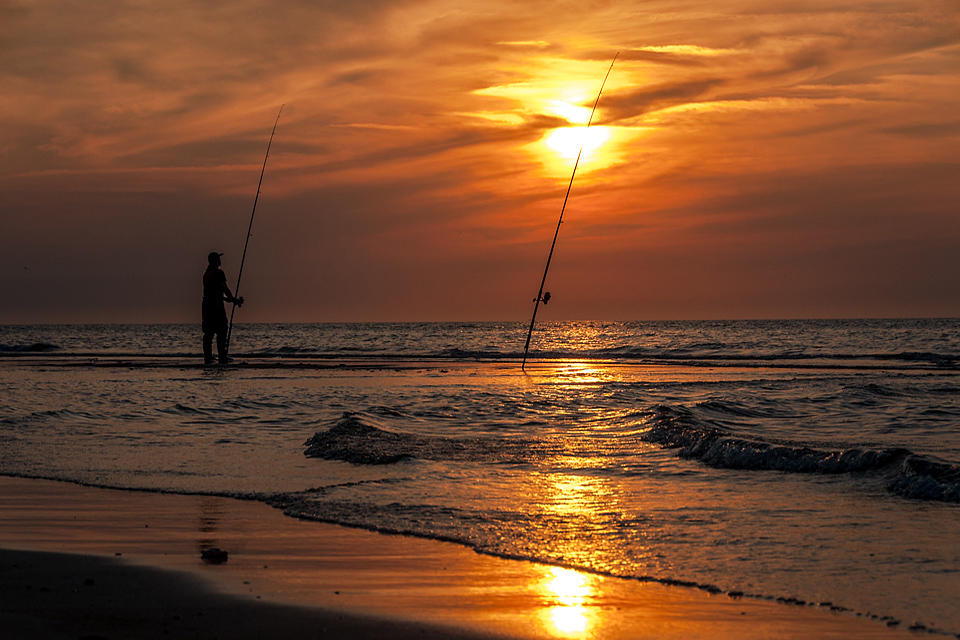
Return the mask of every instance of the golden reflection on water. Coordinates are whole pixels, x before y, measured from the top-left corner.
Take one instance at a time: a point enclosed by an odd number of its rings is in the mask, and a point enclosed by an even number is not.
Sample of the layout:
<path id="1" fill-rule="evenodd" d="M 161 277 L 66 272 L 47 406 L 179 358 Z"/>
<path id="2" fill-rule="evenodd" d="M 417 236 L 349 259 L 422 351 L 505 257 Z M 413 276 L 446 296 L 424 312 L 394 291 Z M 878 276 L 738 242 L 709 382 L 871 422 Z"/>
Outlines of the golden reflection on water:
<path id="1" fill-rule="evenodd" d="M 559 365 L 555 374 L 563 383 L 573 385 L 596 384 L 610 381 L 612 372 L 602 365 L 594 362 L 584 361 L 565 361 Z"/>
<path id="2" fill-rule="evenodd" d="M 601 428 L 595 438 L 585 437 L 565 448 L 555 467 L 569 472 L 547 472 L 540 474 L 529 498 L 548 523 L 540 533 L 540 552 L 571 566 L 588 566 L 600 571 L 615 570 L 604 562 L 605 553 L 598 553 L 598 541 L 605 541 L 599 546 L 613 548 L 619 543 L 606 527 L 611 521 L 618 522 L 630 516 L 622 511 L 626 503 L 621 487 L 591 473 L 579 473 L 568 470 L 602 468 L 605 463 L 605 447 L 612 446 Z M 606 619 L 610 609 L 601 605 L 604 600 L 603 576 L 567 568 L 538 566 L 530 576 L 530 589 L 543 604 L 537 619 L 541 636 L 580 640 L 602 638 L 613 621 Z M 586 360 L 553 360 L 540 363 L 528 377 L 530 383 L 540 386 L 544 395 L 557 390 L 564 397 L 581 393 L 591 393 L 603 383 L 624 378 L 624 368 L 604 361 Z M 571 341 L 586 340 L 596 329 L 586 329 L 581 334 L 570 336 Z M 591 420 L 582 420 L 585 407 L 574 407 L 586 428 L 591 429 Z M 545 469 L 552 466 L 549 460 L 543 460 Z M 608 410 L 602 417 L 611 417 Z M 604 419 L 600 427 L 609 424 Z"/>
<path id="3" fill-rule="evenodd" d="M 580 529 L 566 530 L 565 522 L 605 522 L 611 510 L 616 510 L 620 501 L 607 482 L 602 479 L 574 474 L 545 474 L 539 489 L 540 508 L 551 516 L 548 521 L 554 523 L 549 532 L 544 532 L 542 543 L 547 553 L 566 562 L 583 565 L 597 562 L 596 550 L 591 541 L 576 533 Z M 538 619 L 543 631 L 553 637 L 583 639 L 597 637 L 603 624 L 603 609 L 597 605 L 602 595 L 601 588 L 602 577 L 567 568 L 542 566 L 531 577 L 531 588 L 543 603 L 543 609 Z"/>

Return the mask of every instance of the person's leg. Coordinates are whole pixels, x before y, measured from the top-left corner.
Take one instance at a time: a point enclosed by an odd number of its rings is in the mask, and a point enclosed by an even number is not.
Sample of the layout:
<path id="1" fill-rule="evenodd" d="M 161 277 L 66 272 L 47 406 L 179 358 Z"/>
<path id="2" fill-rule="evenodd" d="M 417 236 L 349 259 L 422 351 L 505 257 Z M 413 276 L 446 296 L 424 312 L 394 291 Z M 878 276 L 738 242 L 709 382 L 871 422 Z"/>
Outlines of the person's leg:
<path id="1" fill-rule="evenodd" d="M 226 323 L 217 329 L 217 349 L 219 361 L 224 364 L 227 362 L 227 349 L 226 338 L 228 329 Z"/>
<path id="2" fill-rule="evenodd" d="M 212 363 L 214 360 L 212 352 L 212 344 L 214 332 L 205 330 L 203 334 L 203 350 L 205 363 Z"/>

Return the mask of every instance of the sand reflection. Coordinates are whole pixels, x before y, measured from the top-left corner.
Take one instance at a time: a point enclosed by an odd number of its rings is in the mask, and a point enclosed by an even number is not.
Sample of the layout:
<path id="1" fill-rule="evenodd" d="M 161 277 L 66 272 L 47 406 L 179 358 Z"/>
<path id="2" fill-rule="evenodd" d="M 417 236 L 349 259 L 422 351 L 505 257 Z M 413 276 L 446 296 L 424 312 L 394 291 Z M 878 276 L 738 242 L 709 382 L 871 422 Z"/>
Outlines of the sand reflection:
<path id="1" fill-rule="evenodd" d="M 545 572 L 538 584 L 538 588 L 548 606 L 542 618 L 542 625 L 546 631 L 555 636 L 567 638 L 583 638 L 592 636 L 594 631 L 599 625 L 600 609 L 590 605 L 597 596 L 600 577 L 583 573 L 570 569 L 554 567 L 543 567 Z"/>

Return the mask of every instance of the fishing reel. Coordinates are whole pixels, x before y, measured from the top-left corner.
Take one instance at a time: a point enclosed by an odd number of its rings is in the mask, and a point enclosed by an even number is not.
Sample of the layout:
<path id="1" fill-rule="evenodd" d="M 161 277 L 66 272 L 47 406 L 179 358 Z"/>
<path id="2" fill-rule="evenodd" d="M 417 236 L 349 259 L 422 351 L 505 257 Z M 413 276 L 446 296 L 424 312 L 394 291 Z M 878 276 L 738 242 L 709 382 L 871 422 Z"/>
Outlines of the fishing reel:
<path id="1" fill-rule="evenodd" d="M 551 298 L 551 293 L 546 291 L 543 295 L 535 299 L 534 300 L 535 304 L 537 302 L 541 302 L 545 305 L 548 303 Z"/>

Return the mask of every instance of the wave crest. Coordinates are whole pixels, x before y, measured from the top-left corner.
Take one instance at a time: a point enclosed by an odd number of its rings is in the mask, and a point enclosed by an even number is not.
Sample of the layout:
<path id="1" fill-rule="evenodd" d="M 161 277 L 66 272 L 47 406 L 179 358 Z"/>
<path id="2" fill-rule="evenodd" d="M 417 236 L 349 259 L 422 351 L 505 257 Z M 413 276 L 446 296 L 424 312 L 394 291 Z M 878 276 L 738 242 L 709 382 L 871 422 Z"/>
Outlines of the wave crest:
<path id="1" fill-rule="evenodd" d="M 412 456 L 418 448 L 417 438 L 383 430 L 367 423 L 360 413 L 345 412 L 341 418 L 328 430 L 317 433 L 305 442 L 305 456 L 367 465 L 391 464 Z"/>
<path id="2" fill-rule="evenodd" d="M 845 474 L 850 473 L 876 473 L 885 481 L 887 490 L 906 498 L 960 502 L 960 467 L 900 448 L 872 450 L 856 448 L 834 451 L 799 445 L 776 444 L 733 436 L 719 427 L 705 426 L 690 412 L 681 408 L 661 406 L 656 408 L 653 424 L 643 437 L 646 441 L 677 450 L 680 457 L 697 460 L 714 468 L 745 470 L 770 470 L 793 473 Z"/>
<path id="3" fill-rule="evenodd" d="M 911 456 L 904 460 L 895 477 L 891 479 L 888 488 L 893 492 L 908 498 L 932 500 L 939 500 L 949 502 L 960 502 L 960 469 L 955 465 L 944 464 L 921 456 Z"/>
<path id="4" fill-rule="evenodd" d="M 492 437 L 450 438 L 389 431 L 376 424 L 374 420 L 365 414 L 357 412 L 346 412 L 328 429 L 317 433 L 304 443 L 307 448 L 303 453 L 308 457 L 345 461 L 350 463 L 372 465 L 390 464 L 410 459 L 468 461 L 498 463 L 524 463 L 538 460 L 556 449 L 556 445 L 549 442 L 521 438 L 506 440 Z"/>
<path id="5" fill-rule="evenodd" d="M 15 345 L 0 344 L 0 353 L 42 353 L 61 350 L 59 346 L 43 342 L 37 342 L 29 344 L 13 344 Z"/>

